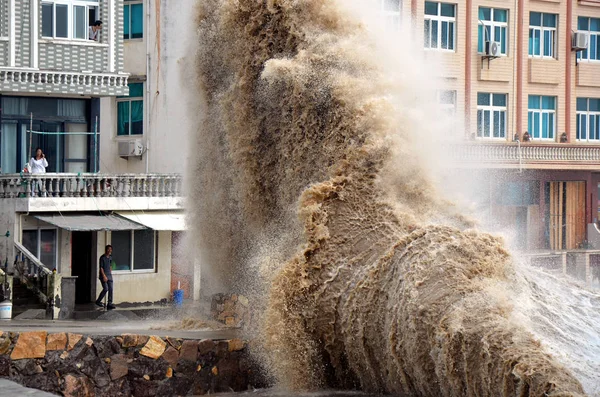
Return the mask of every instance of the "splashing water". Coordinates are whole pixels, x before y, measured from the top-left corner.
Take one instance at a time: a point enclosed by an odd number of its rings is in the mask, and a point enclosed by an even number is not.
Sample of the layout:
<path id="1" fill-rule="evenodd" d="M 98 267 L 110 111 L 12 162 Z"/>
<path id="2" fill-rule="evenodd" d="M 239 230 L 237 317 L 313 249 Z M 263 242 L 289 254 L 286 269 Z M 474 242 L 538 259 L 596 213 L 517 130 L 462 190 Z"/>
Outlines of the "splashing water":
<path id="1" fill-rule="evenodd" d="M 219 285 L 226 286 L 229 280 L 249 280 L 249 274 L 266 282 L 252 285 L 268 288 L 264 327 L 266 359 L 278 383 L 287 388 L 308 390 L 323 387 L 353 388 L 411 396 L 522 395 L 579 396 L 599 385 L 598 296 L 575 289 L 564 291 L 560 281 L 515 264 L 500 238 L 471 229 L 472 224 L 439 197 L 424 160 L 423 136 L 439 128 L 428 112 L 427 99 L 416 94 L 424 81 L 423 64 L 414 63 L 409 52 L 394 73 L 384 65 L 365 26 L 335 0 L 206 0 L 201 3 L 199 71 L 206 113 L 198 143 L 192 223 L 203 227 L 196 231 L 203 260 L 222 268 Z"/>

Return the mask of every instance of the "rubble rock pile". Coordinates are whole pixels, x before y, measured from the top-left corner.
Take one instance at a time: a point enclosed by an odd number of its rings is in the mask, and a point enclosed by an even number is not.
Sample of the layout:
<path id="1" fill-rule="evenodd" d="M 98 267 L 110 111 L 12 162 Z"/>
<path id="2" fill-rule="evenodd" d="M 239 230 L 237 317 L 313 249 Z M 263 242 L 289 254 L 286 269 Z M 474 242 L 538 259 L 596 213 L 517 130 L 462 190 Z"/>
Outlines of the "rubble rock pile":
<path id="1" fill-rule="evenodd" d="M 242 295 L 232 294 L 226 294 L 220 293 L 213 295 L 211 305 L 211 315 L 213 319 L 229 327 L 239 327 L 239 328 L 247 326 L 251 320 L 251 311 L 249 307 L 249 299 Z"/>

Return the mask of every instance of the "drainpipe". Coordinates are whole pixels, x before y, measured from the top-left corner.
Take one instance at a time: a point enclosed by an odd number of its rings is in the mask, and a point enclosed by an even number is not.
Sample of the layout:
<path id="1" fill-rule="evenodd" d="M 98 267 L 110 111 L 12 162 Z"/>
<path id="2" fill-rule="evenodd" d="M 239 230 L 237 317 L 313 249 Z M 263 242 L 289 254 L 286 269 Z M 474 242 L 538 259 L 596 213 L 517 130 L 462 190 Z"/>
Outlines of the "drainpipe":
<path id="1" fill-rule="evenodd" d="M 149 103 L 151 99 L 150 92 L 150 63 L 151 59 L 150 46 L 150 35 L 148 34 L 150 30 L 151 15 L 150 10 L 151 4 L 151 0 L 147 0 L 145 10 L 146 8 L 146 24 L 144 37 L 146 45 L 146 82 L 145 86 L 146 88 L 145 93 L 146 99 L 144 102 L 144 106 L 146 111 L 145 124 L 145 133 L 146 137 L 145 152 L 145 173 L 149 174 L 149 160 L 150 140 L 149 136 L 150 132 L 149 130 L 150 122 L 150 113 L 148 110 L 151 108 Z"/>

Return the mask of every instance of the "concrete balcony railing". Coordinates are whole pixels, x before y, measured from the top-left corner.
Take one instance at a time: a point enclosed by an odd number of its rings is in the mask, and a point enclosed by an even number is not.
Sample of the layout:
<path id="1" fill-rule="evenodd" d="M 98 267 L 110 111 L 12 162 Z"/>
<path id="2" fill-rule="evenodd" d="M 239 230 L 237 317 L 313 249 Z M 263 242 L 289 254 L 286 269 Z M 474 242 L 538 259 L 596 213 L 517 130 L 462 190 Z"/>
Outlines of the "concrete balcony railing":
<path id="1" fill-rule="evenodd" d="M 508 143 L 465 142 L 450 145 L 451 149 L 448 153 L 452 162 L 461 165 L 484 166 L 515 168 L 580 169 L 597 168 L 600 164 L 600 146 L 574 145 L 562 144 Z"/>
<path id="2" fill-rule="evenodd" d="M 175 174 L 82 174 L 56 173 L 48 173 L 46 174 L 0 174 L 0 199 L 19 198 L 42 200 L 49 198 L 67 198 L 104 197 L 108 198 L 151 197 L 183 197 L 182 176 Z"/>

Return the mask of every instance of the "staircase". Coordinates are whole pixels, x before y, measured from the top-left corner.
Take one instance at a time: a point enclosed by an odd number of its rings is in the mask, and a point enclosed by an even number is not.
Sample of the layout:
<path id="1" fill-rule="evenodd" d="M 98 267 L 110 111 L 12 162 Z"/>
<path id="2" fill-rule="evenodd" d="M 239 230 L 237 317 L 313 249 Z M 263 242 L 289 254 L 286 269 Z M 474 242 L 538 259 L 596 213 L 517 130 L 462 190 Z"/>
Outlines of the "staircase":
<path id="1" fill-rule="evenodd" d="M 20 314 L 28 310 L 33 309 L 46 309 L 46 305 L 39 302 L 38 296 L 32 291 L 28 289 L 26 285 L 25 286 L 17 276 L 13 280 L 13 300 L 12 317 L 14 318 Z"/>

